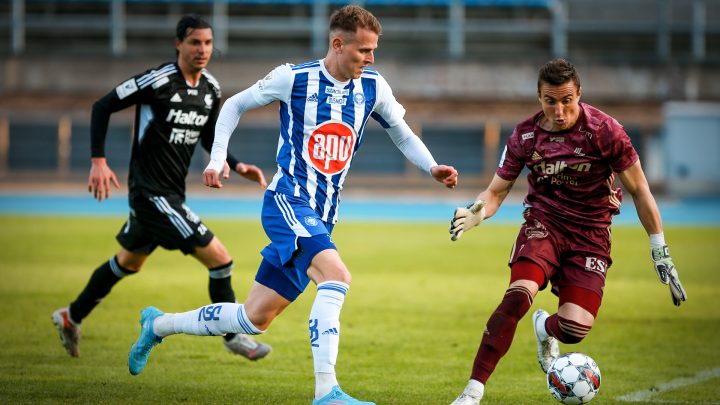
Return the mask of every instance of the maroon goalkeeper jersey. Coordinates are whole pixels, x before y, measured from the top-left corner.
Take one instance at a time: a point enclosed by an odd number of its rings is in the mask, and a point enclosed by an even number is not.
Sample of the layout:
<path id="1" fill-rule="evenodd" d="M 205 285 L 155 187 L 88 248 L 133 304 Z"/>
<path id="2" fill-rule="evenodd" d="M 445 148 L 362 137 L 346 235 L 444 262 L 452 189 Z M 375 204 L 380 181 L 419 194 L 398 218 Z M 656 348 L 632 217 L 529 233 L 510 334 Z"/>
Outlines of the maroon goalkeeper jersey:
<path id="1" fill-rule="evenodd" d="M 563 221 L 567 221 L 581 226 L 604 227 L 611 225 L 612 216 L 619 212 L 621 201 L 621 190 L 614 187 L 615 173 L 620 173 L 629 168 L 639 159 L 625 130 L 614 118 L 587 104 L 581 102 L 578 121 L 572 128 L 552 133 L 541 128 L 538 123 L 543 113 L 539 112 L 517 125 L 508 141 L 500 161 L 496 175 L 511 182 L 518 177 L 524 166 L 528 168 L 528 193 L 525 199 L 525 205 Z"/>

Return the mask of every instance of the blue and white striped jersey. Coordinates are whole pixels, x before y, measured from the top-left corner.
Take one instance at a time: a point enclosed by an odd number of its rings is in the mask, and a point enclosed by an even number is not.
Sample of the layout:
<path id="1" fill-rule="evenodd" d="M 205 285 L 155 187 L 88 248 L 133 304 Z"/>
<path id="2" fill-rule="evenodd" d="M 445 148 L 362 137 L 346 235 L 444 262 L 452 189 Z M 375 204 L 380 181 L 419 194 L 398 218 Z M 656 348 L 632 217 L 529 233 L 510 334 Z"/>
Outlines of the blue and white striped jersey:
<path id="1" fill-rule="evenodd" d="M 353 158 L 363 141 L 363 136 L 367 121 L 371 116 L 385 128 L 394 127 L 404 122 L 405 109 L 396 101 L 388 84 L 378 72 L 365 68 L 360 78 L 340 83 L 327 72 L 322 59 L 303 64 L 279 66 L 249 89 L 254 100 L 262 106 L 279 100 L 280 136 L 277 151 L 278 170 L 268 188 L 277 192 L 305 198 L 325 222 L 337 223 L 339 195 Z"/>

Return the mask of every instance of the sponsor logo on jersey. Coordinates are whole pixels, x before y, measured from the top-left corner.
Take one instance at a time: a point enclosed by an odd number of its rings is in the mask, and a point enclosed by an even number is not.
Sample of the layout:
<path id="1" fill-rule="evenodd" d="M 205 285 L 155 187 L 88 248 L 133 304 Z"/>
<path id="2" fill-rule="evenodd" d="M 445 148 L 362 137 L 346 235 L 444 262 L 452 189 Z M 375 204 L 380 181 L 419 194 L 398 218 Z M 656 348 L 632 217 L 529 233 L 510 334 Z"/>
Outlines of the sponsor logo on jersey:
<path id="1" fill-rule="evenodd" d="M 332 175 L 343 171 L 348 165 L 352 157 L 353 150 L 357 137 L 355 130 L 345 122 L 330 120 L 319 125 L 311 134 L 307 140 L 307 149 L 309 159 L 315 169 L 327 175 Z"/>
<path id="2" fill-rule="evenodd" d="M 206 108 L 211 108 L 213 103 L 212 95 L 210 94 L 206 94 L 204 98 L 204 101 L 206 105 Z"/>
<path id="3" fill-rule="evenodd" d="M 607 263 L 603 260 L 599 258 L 593 257 L 586 257 L 585 270 L 587 271 L 598 272 L 603 274 L 606 273 L 607 267 Z"/>
<path id="4" fill-rule="evenodd" d="M 198 90 L 196 89 L 188 89 L 187 92 L 188 96 L 189 95 L 197 96 L 198 94 Z"/>
<path id="5" fill-rule="evenodd" d="M 535 138 L 534 137 L 534 132 L 529 132 L 521 135 L 521 139 L 524 141 Z"/>
<path id="6" fill-rule="evenodd" d="M 187 129 L 181 128 L 172 128 L 169 141 L 172 144 L 184 144 L 189 145 L 197 143 L 200 135 L 200 131 L 196 130 Z"/>
<path id="7" fill-rule="evenodd" d="M 325 93 L 329 95 L 340 96 L 348 96 L 349 94 L 349 89 L 340 89 L 332 87 L 326 87 L 325 89 Z"/>
<path id="8" fill-rule="evenodd" d="M 549 142 L 558 142 L 562 143 L 565 142 L 565 137 L 563 136 L 554 136 L 549 138 Z"/>
<path id="9" fill-rule="evenodd" d="M 580 163 L 569 165 L 564 161 L 557 161 L 553 163 L 547 163 L 544 161 L 542 161 L 532 167 L 534 171 L 538 172 L 545 175 L 552 175 L 557 174 L 562 172 L 566 169 L 574 170 L 578 172 L 588 172 L 591 167 L 591 163 Z"/>
<path id="10" fill-rule="evenodd" d="M 191 125 L 200 127 L 204 125 L 208 120 L 208 116 L 199 114 L 195 111 L 191 111 L 187 113 L 179 109 L 171 109 L 166 117 L 166 121 L 175 124 Z"/>
<path id="11" fill-rule="evenodd" d="M 132 78 L 117 86 L 116 88 L 116 92 L 118 96 L 121 100 L 134 93 L 139 89 L 134 78 Z"/>
<path id="12" fill-rule="evenodd" d="M 541 160 L 542 158 L 542 157 L 537 151 L 533 151 L 532 155 L 531 156 L 531 160 L 535 161 L 536 160 Z"/>
<path id="13" fill-rule="evenodd" d="M 575 147 L 574 153 L 578 156 L 585 156 L 585 153 L 584 153 L 582 148 L 581 147 L 577 147 L 576 149 Z"/>
<path id="14" fill-rule="evenodd" d="M 170 101 L 175 103 L 179 103 L 182 102 L 182 99 L 178 93 L 176 93 L 171 97 Z"/>
<path id="15" fill-rule="evenodd" d="M 318 103 L 319 101 L 317 93 L 313 93 L 313 94 L 306 98 L 308 102 L 313 102 Z"/>
<path id="16" fill-rule="evenodd" d="M 327 104 L 344 106 L 347 102 L 347 98 L 343 97 L 338 97 L 328 96 L 326 102 L 329 103 Z"/>

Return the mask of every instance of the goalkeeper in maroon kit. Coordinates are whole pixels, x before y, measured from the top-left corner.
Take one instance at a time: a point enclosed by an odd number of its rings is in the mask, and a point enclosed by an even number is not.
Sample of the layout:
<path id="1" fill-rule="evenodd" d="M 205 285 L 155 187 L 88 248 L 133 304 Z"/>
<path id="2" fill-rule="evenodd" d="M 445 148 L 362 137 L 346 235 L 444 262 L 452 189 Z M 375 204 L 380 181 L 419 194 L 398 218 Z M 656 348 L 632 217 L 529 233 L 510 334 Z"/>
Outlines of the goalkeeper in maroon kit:
<path id="1" fill-rule="evenodd" d="M 510 283 L 500 304 L 488 320 L 473 366 L 470 381 L 452 405 L 474 405 L 480 402 L 487 381 L 501 358 L 509 349 L 519 320 L 528 312 L 537 293 L 551 284 L 551 291 L 559 297 L 558 311 L 552 315 L 537 309 L 532 318 L 537 341 L 538 362 L 545 373 L 559 353 L 558 342 L 572 344 L 580 342 L 590 331 L 601 304 L 607 271 L 612 263 L 610 255 L 612 217 L 620 211 L 621 190 L 613 187 L 616 175 L 632 197 L 641 223 L 649 236 L 652 261 L 661 282 L 669 286 L 672 302 L 677 306 L 687 299 L 664 238 L 661 217 L 636 153 L 625 130 L 614 118 L 587 104 L 579 102 L 582 92 L 579 76 L 572 64 L 564 59 L 554 59 L 540 69 L 538 79 L 538 98 L 543 110 L 518 124 L 507 143 L 493 180 L 469 207 L 456 209 L 450 227 L 451 239 L 455 240 L 496 212 L 524 167 L 528 168 L 528 192 L 524 202 L 524 222 L 515 241 L 510 258 Z"/>

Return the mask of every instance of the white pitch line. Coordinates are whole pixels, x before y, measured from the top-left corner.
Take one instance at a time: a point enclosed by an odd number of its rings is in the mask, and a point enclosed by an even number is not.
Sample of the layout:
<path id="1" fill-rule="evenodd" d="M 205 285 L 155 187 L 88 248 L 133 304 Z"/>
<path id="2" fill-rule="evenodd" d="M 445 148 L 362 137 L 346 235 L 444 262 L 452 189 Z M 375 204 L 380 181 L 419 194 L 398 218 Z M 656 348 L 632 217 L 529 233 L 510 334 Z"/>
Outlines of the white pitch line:
<path id="1" fill-rule="evenodd" d="M 624 395 L 616 398 L 618 400 L 628 402 L 639 402 L 648 401 L 653 396 L 658 394 L 698 383 L 716 378 L 720 378 L 720 368 L 714 368 L 701 371 L 692 377 L 684 377 L 675 379 L 668 382 L 662 383 L 648 390 L 643 390 Z"/>

